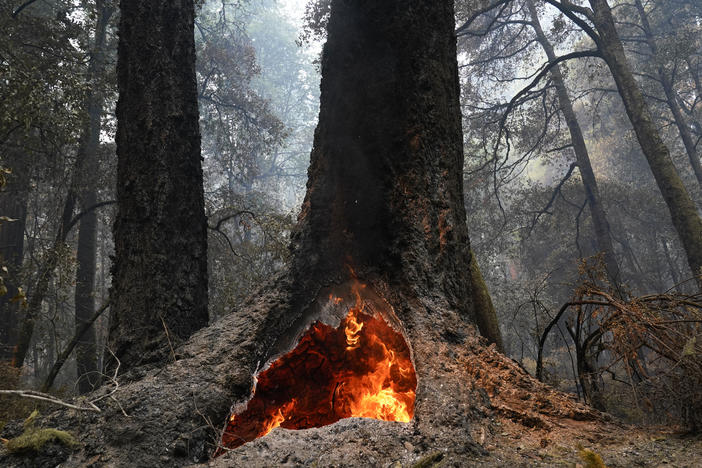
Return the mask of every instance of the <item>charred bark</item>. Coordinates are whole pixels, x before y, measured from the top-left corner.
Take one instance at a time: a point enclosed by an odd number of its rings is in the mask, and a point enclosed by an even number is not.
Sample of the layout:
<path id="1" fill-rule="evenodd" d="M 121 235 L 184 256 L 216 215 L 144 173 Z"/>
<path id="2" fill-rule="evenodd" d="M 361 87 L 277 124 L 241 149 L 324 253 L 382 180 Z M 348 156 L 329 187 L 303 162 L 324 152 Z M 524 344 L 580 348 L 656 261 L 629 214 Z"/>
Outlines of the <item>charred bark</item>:
<path id="1" fill-rule="evenodd" d="M 648 106 L 628 64 L 620 38 L 616 29 L 611 10 L 606 0 L 589 0 L 593 13 L 592 18 L 597 30 L 598 46 L 612 74 L 625 108 L 643 152 L 671 215 L 672 221 L 685 250 L 688 262 L 692 272 L 698 279 L 698 284 L 702 284 L 701 276 L 702 272 L 702 221 L 691 198 L 677 172 L 672 162 L 669 151 L 657 130 Z"/>
<path id="2" fill-rule="evenodd" d="M 583 186 L 591 215 L 598 249 L 604 254 L 604 263 L 607 273 L 613 284 L 619 284 L 619 267 L 614 250 L 608 220 L 601 199 L 595 175 L 591 163 L 584 137 L 567 90 L 560 66 L 556 65 L 551 69 L 550 73 L 557 92 L 560 107 L 569 130 L 572 145 L 580 172 Z M 541 28 L 537 11 L 532 0 L 528 0 L 527 5 L 531 18 L 531 22 L 537 38 L 547 56 L 550 63 L 557 59 L 553 47 Z"/>
<path id="3" fill-rule="evenodd" d="M 340 1 L 329 24 L 329 33 L 322 64 L 323 70 L 321 110 L 309 172 L 308 188 L 298 230 L 292 239 L 295 252 L 293 270 L 299 277 L 325 278 L 343 276 L 348 265 L 361 277 L 375 274 L 394 287 L 439 290 L 449 306 L 460 313 L 467 321 L 481 325 L 481 332 L 492 342 L 501 343 L 494 310 L 488 307 L 476 308 L 472 289 L 471 255 L 462 196 L 463 192 L 461 176 L 462 150 L 455 40 L 448 31 L 450 8 L 443 3 L 411 7 L 394 1 L 382 6 L 352 6 Z M 423 32 L 403 35 L 399 30 L 405 27 Z"/>
<path id="4" fill-rule="evenodd" d="M 172 355 L 172 349 L 208 322 L 207 301 L 206 222 L 204 207 L 195 68 L 194 27 L 194 6 L 192 0 L 182 2 L 122 0 L 117 68 L 119 95 L 117 110 L 118 125 L 116 138 L 118 161 L 117 188 L 118 209 L 114 226 L 115 256 L 111 302 L 110 346 L 125 370 L 146 362 L 162 362 Z"/>

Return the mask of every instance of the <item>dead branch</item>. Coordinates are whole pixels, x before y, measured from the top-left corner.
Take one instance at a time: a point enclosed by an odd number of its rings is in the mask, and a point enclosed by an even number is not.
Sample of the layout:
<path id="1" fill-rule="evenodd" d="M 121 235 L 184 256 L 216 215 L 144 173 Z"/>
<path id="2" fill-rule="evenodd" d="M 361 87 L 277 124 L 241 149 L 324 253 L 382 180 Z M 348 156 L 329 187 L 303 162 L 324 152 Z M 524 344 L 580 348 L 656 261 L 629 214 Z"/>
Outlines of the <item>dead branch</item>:
<path id="1" fill-rule="evenodd" d="M 9 395 L 15 395 L 20 397 L 38 400 L 65 407 L 78 410 L 85 411 L 101 412 L 101 410 L 91 402 L 87 402 L 89 406 L 79 406 L 64 401 L 52 395 L 41 392 L 30 390 L 0 390 L 0 394 Z"/>
<path id="2" fill-rule="evenodd" d="M 102 305 L 94 314 L 90 319 L 82 324 L 64 350 L 59 356 L 53 366 L 43 383 L 41 388 L 41 392 L 48 392 L 60 370 L 81 338 L 104 311 L 109 308 L 109 302 Z"/>
<path id="3" fill-rule="evenodd" d="M 31 390 L 0 390 L 0 394 L 11 395 L 48 402 L 49 403 L 81 411 L 102 412 L 102 409 L 95 404 L 107 398 L 112 399 L 118 405 L 125 416 L 129 416 L 114 397 L 119 388 L 119 384 L 117 377 L 121 363 L 111 350 L 107 348 L 117 363 L 112 376 L 105 376 L 114 387 L 108 392 L 91 400 L 86 400 L 84 405 L 77 405 L 67 402 L 47 393 Z"/>

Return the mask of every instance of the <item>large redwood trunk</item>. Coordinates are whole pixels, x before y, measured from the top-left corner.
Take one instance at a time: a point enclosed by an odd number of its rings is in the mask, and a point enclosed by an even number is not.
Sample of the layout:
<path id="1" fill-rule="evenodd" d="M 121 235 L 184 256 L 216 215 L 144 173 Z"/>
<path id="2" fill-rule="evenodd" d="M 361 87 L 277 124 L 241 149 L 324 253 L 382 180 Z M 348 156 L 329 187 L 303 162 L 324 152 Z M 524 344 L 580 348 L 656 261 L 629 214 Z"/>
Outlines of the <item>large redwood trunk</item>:
<path id="1" fill-rule="evenodd" d="M 117 73 L 119 96 L 116 109 L 118 124 L 115 138 L 117 150 L 117 195 L 118 207 L 114 227 L 115 256 L 112 287 L 110 295 L 111 309 L 109 345 L 124 370 L 150 362 L 162 364 L 172 358 L 172 348 L 208 323 L 207 268 L 207 226 L 205 217 L 195 67 L 194 24 L 195 5 L 192 0 L 166 1 L 121 0 Z"/>

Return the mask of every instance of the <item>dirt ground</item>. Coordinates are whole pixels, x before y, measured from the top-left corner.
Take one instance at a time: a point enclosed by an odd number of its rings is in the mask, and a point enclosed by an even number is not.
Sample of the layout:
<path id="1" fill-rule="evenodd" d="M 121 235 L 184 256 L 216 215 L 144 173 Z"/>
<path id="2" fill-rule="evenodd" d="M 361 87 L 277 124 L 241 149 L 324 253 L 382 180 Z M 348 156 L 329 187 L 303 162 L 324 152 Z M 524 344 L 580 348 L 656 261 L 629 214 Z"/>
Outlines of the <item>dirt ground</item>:
<path id="1" fill-rule="evenodd" d="M 412 425 L 354 418 L 343 420 L 331 426 L 299 431 L 278 429 L 209 463 L 209 467 L 322 466 L 374 466 L 392 468 L 461 467 L 580 467 L 584 468 L 617 467 L 702 467 L 702 436 L 689 436 L 673 428 L 629 426 L 578 402 L 570 395 L 558 391 L 532 378 L 519 365 L 488 347 L 472 355 L 467 361 L 451 363 L 451 372 L 467 371 L 470 391 L 490 398 L 477 398 L 474 403 L 476 417 L 468 424 L 470 437 L 463 437 L 459 425 L 450 427 L 448 436 L 432 432 L 434 428 L 417 431 L 412 429 Z"/>
<path id="2" fill-rule="evenodd" d="M 686 435 L 671 429 L 662 427 L 642 428 L 607 424 L 603 426 L 596 423 L 561 419 L 558 426 L 550 429 L 529 428 L 507 417 L 500 416 L 492 419 L 489 423 L 474 430 L 474 438 L 483 445 L 489 455 L 466 460 L 467 466 L 484 466 L 493 467 L 506 466 L 525 467 L 540 466 L 596 468 L 583 457 L 583 451 L 588 450 L 600 456 L 606 467 L 648 467 L 693 468 L 702 467 L 702 437 Z"/>
<path id="3" fill-rule="evenodd" d="M 530 377 L 515 363 L 494 354 L 494 350 L 488 349 L 468 363 L 477 384 L 489 394 L 492 416 L 477 424 L 472 430 L 473 439 L 486 449 L 489 455 L 481 460 L 474 459 L 475 465 L 486 466 L 560 466 L 596 468 L 596 463 L 591 457 L 588 465 L 587 452 L 598 455 L 606 467 L 702 467 L 702 435 L 687 435 L 680 428 L 660 427 L 638 427 L 622 424 L 608 415 L 597 412 L 576 402 L 571 395 L 556 391 Z"/>

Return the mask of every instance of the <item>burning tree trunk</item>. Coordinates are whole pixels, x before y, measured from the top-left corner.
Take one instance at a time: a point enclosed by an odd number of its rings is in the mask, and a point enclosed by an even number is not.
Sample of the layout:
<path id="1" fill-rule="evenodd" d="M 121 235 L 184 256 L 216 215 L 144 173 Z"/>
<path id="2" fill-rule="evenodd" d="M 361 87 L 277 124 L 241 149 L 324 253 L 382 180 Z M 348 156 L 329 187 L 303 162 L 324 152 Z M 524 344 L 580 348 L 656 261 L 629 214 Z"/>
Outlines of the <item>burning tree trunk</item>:
<path id="1" fill-rule="evenodd" d="M 471 255 L 463 203 L 462 170 L 463 159 L 461 123 L 452 2 L 395 1 L 365 4 L 333 2 L 322 63 L 321 110 L 309 172 L 308 190 L 293 241 L 294 256 L 290 272 L 295 289 L 314 301 L 310 307 L 297 309 L 274 327 L 270 350 L 264 362 L 289 351 L 260 376 L 256 393 L 245 410 L 237 409 L 225 431 L 224 446 L 235 447 L 276 427 L 301 428 L 321 426 L 349 416 L 367 416 L 379 419 L 408 422 L 414 413 L 419 423 L 436 418 L 436 407 L 426 410 L 431 378 L 442 359 L 432 354 L 443 343 L 465 339 L 472 324 L 485 323 L 481 310 L 477 310 L 471 278 Z M 446 386 L 456 380 L 444 375 Z"/>
<path id="2" fill-rule="evenodd" d="M 434 296 L 441 305 L 456 312 L 467 322 L 475 323 L 477 314 L 470 289 L 470 248 L 463 204 L 462 172 L 463 156 L 453 12 L 451 2 L 418 2 L 393 1 L 361 6 L 339 1 L 333 4 L 322 65 L 321 108 L 309 173 L 308 188 L 297 231 L 293 237 L 294 258 L 292 272 L 304 291 L 317 283 L 326 284 L 331 279 L 342 280 L 349 277 L 348 265 L 354 269 L 359 278 L 377 278 L 392 289 L 409 297 Z"/>

